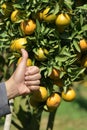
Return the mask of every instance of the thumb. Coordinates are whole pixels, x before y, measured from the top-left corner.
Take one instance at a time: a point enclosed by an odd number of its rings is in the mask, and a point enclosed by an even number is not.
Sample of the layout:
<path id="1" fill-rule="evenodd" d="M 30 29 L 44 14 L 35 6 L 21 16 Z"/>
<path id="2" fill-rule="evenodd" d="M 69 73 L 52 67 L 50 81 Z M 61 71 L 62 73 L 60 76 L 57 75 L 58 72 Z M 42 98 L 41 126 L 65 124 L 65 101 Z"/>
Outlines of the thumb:
<path id="1" fill-rule="evenodd" d="M 25 49 L 21 49 L 22 55 L 22 61 L 20 62 L 26 63 L 28 58 L 28 53 Z"/>
<path id="2" fill-rule="evenodd" d="M 23 81 L 24 80 L 24 76 L 26 68 L 27 59 L 28 57 L 28 53 L 25 49 L 21 49 L 22 55 L 22 59 L 20 63 L 18 65 L 14 73 L 13 74 L 13 79 L 15 79 L 15 81 L 19 81 L 18 82 L 22 80 Z"/>

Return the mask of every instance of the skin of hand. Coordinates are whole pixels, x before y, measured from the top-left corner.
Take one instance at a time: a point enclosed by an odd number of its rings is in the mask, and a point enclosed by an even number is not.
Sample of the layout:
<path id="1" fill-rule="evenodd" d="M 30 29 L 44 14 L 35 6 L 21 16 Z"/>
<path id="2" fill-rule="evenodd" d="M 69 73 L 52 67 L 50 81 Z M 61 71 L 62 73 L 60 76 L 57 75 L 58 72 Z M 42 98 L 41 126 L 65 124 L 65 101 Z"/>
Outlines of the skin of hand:
<path id="1" fill-rule="evenodd" d="M 22 95 L 28 94 L 34 91 L 39 89 L 40 80 L 41 76 L 39 68 L 36 66 L 32 66 L 26 67 L 27 57 L 28 59 L 28 54 L 26 50 L 25 49 L 21 49 L 22 55 L 22 59 L 20 63 L 17 67 L 16 69 L 10 78 L 5 82 L 7 94 L 8 99 L 11 99 L 16 97 Z"/>

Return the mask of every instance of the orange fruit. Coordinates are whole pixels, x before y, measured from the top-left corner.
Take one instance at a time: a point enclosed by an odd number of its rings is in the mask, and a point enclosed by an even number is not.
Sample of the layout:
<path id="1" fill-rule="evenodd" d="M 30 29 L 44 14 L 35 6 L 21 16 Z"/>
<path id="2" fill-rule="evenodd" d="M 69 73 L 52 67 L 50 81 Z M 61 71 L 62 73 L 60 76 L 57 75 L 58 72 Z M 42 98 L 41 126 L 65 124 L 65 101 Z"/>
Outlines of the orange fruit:
<path id="1" fill-rule="evenodd" d="M 49 77 L 52 79 L 56 80 L 60 78 L 60 71 L 54 68 L 53 68 L 51 73 Z"/>
<path id="2" fill-rule="evenodd" d="M 49 14 L 50 8 L 51 7 L 48 7 L 43 11 L 42 16 L 43 20 L 47 22 L 51 22 L 55 21 L 56 17 L 56 15 L 54 14 Z"/>
<path id="3" fill-rule="evenodd" d="M 28 57 L 26 65 L 27 67 L 32 65 L 32 60 L 29 58 Z M 22 58 L 21 56 L 18 60 L 17 65 L 18 66 L 22 59 Z"/>
<path id="4" fill-rule="evenodd" d="M 79 45 L 82 51 L 83 51 L 87 50 L 87 43 L 85 39 L 81 39 L 83 40 L 80 40 Z"/>
<path id="5" fill-rule="evenodd" d="M 13 22 L 17 22 L 19 19 L 19 10 L 14 10 L 11 14 L 11 21 Z"/>
<path id="6" fill-rule="evenodd" d="M 63 91 L 62 91 L 61 95 L 63 100 L 64 99 L 66 101 L 72 101 L 76 98 L 76 94 L 75 90 L 71 87 L 69 87 L 66 93 Z"/>
<path id="7" fill-rule="evenodd" d="M 18 51 L 19 52 L 22 48 L 26 48 L 27 40 L 26 38 L 17 38 L 19 39 L 12 40 L 11 45 L 10 47 L 11 51 Z"/>
<path id="8" fill-rule="evenodd" d="M 66 13 L 62 13 L 58 15 L 56 19 L 56 21 L 55 21 L 57 26 L 66 26 L 70 24 L 71 20 L 70 16 Z"/>
<path id="9" fill-rule="evenodd" d="M 37 52 L 35 55 L 35 58 L 40 61 L 42 61 L 46 60 L 47 57 L 45 56 L 48 55 L 48 50 L 44 48 L 45 49 L 39 48 L 38 47 Z"/>
<path id="10" fill-rule="evenodd" d="M 55 109 L 60 105 L 61 99 L 60 95 L 59 94 L 54 92 L 54 93 L 51 94 L 47 99 L 46 104 L 48 108 L 49 111 L 53 111 Z"/>
<path id="11" fill-rule="evenodd" d="M 26 21 L 22 21 L 20 24 L 20 26 L 21 30 L 25 33 L 23 34 L 30 35 L 34 32 L 36 28 L 36 23 L 32 20 L 30 19 Z"/>
<path id="12" fill-rule="evenodd" d="M 36 91 L 33 92 L 32 98 L 37 101 L 39 102 L 43 102 L 46 101 L 46 100 L 48 96 L 48 92 L 46 88 L 42 86 L 40 86 L 40 89 Z"/>

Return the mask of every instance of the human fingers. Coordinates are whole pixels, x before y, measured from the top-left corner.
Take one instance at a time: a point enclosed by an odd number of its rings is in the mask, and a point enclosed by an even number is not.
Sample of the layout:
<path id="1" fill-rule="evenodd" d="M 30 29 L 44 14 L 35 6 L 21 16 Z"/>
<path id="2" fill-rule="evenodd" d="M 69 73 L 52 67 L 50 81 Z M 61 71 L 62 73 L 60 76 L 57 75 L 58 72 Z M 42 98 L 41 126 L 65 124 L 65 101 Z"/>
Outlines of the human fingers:
<path id="1" fill-rule="evenodd" d="M 25 83 L 27 86 L 38 85 L 40 84 L 40 80 L 35 80 L 33 81 L 25 81 Z"/>
<path id="2" fill-rule="evenodd" d="M 41 79 L 41 74 L 40 73 L 36 73 L 36 74 L 25 76 L 25 81 L 32 81 Z"/>
<path id="3" fill-rule="evenodd" d="M 32 75 L 38 73 L 40 73 L 40 69 L 36 66 L 30 66 L 26 68 L 25 76 L 26 75 Z"/>
<path id="4" fill-rule="evenodd" d="M 28 87 L 31 92 L 34 91 L 39 90 L 40 86 L 38 85 L 30 85 L 32 86 L 28 86 Z"/>

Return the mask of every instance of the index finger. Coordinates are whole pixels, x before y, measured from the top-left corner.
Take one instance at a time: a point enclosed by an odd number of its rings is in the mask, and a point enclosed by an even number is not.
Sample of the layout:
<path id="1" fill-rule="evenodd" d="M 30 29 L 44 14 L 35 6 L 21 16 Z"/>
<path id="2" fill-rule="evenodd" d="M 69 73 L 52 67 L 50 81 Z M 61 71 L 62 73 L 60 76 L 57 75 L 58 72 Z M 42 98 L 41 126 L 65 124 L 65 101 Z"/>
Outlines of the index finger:
<path id="1" fill-rule="evenodd" d="M 31 67 L 27 67 L 26 70 L 25 75 L 32 75 L 38 73 L 40 73 L 40 69 L 36 66 L 29 66 Z"/>

